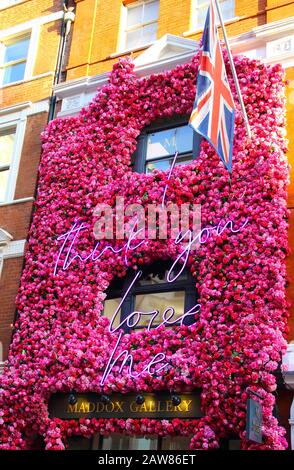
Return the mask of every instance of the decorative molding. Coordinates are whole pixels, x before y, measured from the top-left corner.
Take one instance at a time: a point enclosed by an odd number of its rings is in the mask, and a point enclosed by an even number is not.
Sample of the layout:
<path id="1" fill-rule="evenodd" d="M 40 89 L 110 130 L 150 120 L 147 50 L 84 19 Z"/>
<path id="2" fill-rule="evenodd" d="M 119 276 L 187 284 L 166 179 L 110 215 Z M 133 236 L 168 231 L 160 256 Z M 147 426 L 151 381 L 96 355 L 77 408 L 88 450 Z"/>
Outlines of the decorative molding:
<path id="1" fill-rule="evenodd" d="M 47 100 L 43 100 L 32 103 L 32 104 L 27 114 L 28 116 L 31 115 L 38 114 L 44 112 L 49 112 L 49 99 L 45 99 Z"/>
<path id="2" fill-rule="evenodd" d="M 2 228 L 0 228 L 0 247 L 6 246 L 7 244 L 13 240 L 13 239 L 12 235 Z"/>
<path id="3" fill-rule="evenodd" d="M 0 109 L 0 116 L 5 115 L 12 113 L 17 113 L 21 111 L 26 108 L 30 107 L 33 104 L 29 101 L 28 101 L 20 103 L 10 106 L 6 107 Z"/>
<path id="4" fill-rule="evenodd" d="M 294 17 L 288 17 L 288 18 L 269 23 L 253 28 L 250 32 L 244 33 L 234 37 L 229 40 L 233 53 L 237 54 L 242 53 L 251 57 L 255 57 L 268 64 L 273 64 L 280 63 L 286 68 L 294 65 Z"/>
<path id="5" fill-rule="evenodd" d="M 198 42 L 194 41 L 194 40 L 182 38 L 171 34 L 167 34 L 155 42 L 134 60 L 135 65 L 135 69 L 139 76 L 143 74 L 139 72 L 145 71 L 150 66 L 161 71 L 166 70 L 165 64 L 177 59 L 177 63 L 183 63 L 182 59 L 186 58 L 187 55 L 193 57 L 198 47 Z M 172 64 L 170 68 L 173 68 Z"/>
<path id="6" fill-rule="evenodd" d="M 24 239 L 22 240 L 18 240 L 9 242 L 2 250 L 2 255 L 3 259 L 11 258 L 20 257 L 24 255 L 24 251 L 26 240 Z"/>
<path id="7" fill-rule="evenodd" d="M 27 102 L 19 103 L 13 106 L 5 107 L 0 110 L 0 126 L 5 124 L 10 125 L 11 121 L 16 121 L 26 119 L 27 116 L 49 111 L 49 99 L 31 103 L 33 102 Z"/>

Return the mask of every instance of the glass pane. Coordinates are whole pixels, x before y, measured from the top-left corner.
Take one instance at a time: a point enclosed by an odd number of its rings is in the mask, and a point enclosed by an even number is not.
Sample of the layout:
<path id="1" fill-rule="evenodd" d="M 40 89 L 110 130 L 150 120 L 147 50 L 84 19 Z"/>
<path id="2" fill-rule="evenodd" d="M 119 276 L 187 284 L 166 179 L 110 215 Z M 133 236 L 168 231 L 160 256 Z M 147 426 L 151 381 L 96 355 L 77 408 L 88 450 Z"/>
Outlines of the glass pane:
<path id="1" fill-rule="evenodd" d="M 143 9 L 143 5 L 139 5 L 141 6 L 132 7 L 128 8 L 127 11 L 127 28 L 128 28 L 137 24 L 141 24 L 142 23 Z"/>
<path id="2" fill-rule="evenodd" d="M 234 0 L 226 0 L 222 2 L 220 4 L 223 17 L 224 20 L 226 20 L 234 17 Z"/>
<path id="3" fill-rule="evenodd" d="M 207 8 L 206 6 L 202 8 L 199 8 L 197 16 L 197 27 L 201 28 L 204 27 L 206 17 L 207 13 Z"/>
<path id="4" fill-rule="evenodd" d="M 5 200 L 8 184 L 9 170 L 5 170 L 7 171 L 0 171 L 0 201 L 5 201 Z"/>
<path id="5" fill-rule="evenodd" d="M 157 450 L 157 438 L 136 437 L 116 434 L 112 434 L 111 436 L 105 437 L 103 439 L 103 447 L 102 445 L 103 450 Z"/>
<path id="6" fill-rule="evenodd" d="M 25 59 L 27 56 L 28 49 L 30 40 L 30 37 L 26 37 L 12 42 L 11 43 L 6 45 L 5 50 L 4 63 L 21 59 Z"/>
<path id="7" fill-rule="evenodd" d="M 230 19 L 234 17 L 235 7 L 235 1 L 233 0 L 224 0 L 220 2 L 219 2 L 221 10 L 223 17 L 224 20 Z M 198 7 L 197 22 L 197 27 L 204 27 L 204 25 L 206 17 L 209 4 L 206 0 L 198 0 L 198 4 L 199 8 Z M 217 17 L 217 22 L 219 25 L 218 15 Z"/>
<path id="8" fill-rule="evenodd" d="M 155 320 L 154 319 L 153 325 L 161 324 L 162 318 L 162 314 L 164 310 L 168 307 L 173 307 L 175 311 L 174 315 L 170 319 L 170 321 L 174 321 L 178 318 L 183 315 L 184 311 L 184 307 L 185 291 L 177 291 L 175 292 L 169 292 L 153 293 L 136 295 L 135 300 L 135 311 L 145 312 L 149 312 L 155 310 L 159 310 L 159 314 Z M 143 326 L 147 326 L 151 319 L 151 314 L 150 316 L 146 315 L 147 316 L 141 316 L 140 322 L 135 327 Z M 171 312 L 167 312 L 166 317 L 167 318 L 171 317 Z"/>
<path id="9" fill-rule="evenodd" d="M 143 27 L 142 40 L 141 44 L 147 44 L 147 43 L 155 41 L 157 36 L 157 30 L 158 26 L 157 22 L 156 22 Z"/>
<path id="10" fill-rule="evenodd" d="M 186 125 L 153 133 L 148 135 L 147 146 L 147 150 L 146 159 L 149 160 L 154 158 L 158 158 L 169 155 L 173 155 L 177 152 L 184 153 L 192 151 L 193 143 L 193 130 L 190 126 Z"/>
<path id="11" fill-rule="evenodd" d="M 24 78 L 26 62 L 23 62 L 4 68 L 4 72 L 3 85 L 21 80 Z"/>
<path id="12" fill-rule="evenodd" d="M 144 8 L 143 21 L 145 23 L 150 21 L 157 20 L 158 18 L 159 5 L 159 1 L 157 0 L 156 1 L 149 3 L 145 4 Z"/>
<path id="13" fill-rule="evenodd" d="M 127 33 L 126 48 L 128 49 L 132 49 L 140 46 L 141 44 L 142 46 L 142 28 L 138 28 L 137 30 L 131 31 Z"/>
<path id="14" fill-rule="evenodd" d="M 173 158 L 169 159 L 159 160 L 150 161 L 152 162 L 147 163 L 146 168 L 146 173 L 150 173 L 154 171 L 155 169 L 157 170 L 164 171 L 169 170 L 172 164 Z M 182 157 L 178 157 L 175 166 L 191 162 L 192 160 L 192 155 L 190 156 Z"/>
<path id="15" fill-rule="evenodd" d="M 104 301 L 104 308 L 103 315 L 105 316 L 111 321 L 112 318 L 121 300 L 120 298 L 117 298 L 113 299 L 109 299 Z M 116 316 L 113 326 L 115 328 L 119 325 L 120 321 L 121 310 L 120 309 L 118 313 Z"/>
<path id="16" fill-rule="evenodd" d="M 7 134 L 0 135 L 0 170 L 2 166 L 9 166 L 11 163 L 13 151 L 15 136 L 15 132 L 11 130 L 11 131 L 7 132 Z"/>
<path id="17" fill-rule="evenodd" d="M 162 438 L 162 450 L 188 450 L 192 436 L 187 436 L 189 437 L 183 436 L 167 436 Z"/>

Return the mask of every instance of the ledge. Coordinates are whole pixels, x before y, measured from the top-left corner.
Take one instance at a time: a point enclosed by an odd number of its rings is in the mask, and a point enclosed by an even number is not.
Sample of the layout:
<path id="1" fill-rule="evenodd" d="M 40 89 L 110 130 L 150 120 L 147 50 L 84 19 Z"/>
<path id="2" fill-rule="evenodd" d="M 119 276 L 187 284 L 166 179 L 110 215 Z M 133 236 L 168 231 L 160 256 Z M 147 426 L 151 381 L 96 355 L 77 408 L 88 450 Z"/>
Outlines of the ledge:
<path id="1" fill-rule="evenodd" d="M 133 53 L 144 50 L 148 48 L 154 44 L 154 42 L 150 42 L 150 43 L 145 44 L 136 48 L 132 48 L 120 51 L 110 54 L 109 58 L 115 58 Z"/>
<path id="2" fill-rule="evenodd" d="M 3 207 L 11 205 L 23 203 L 35 201 L 35 198 L 33 197 L 29 197 L 25 198 L 17 199 L 16 200 L 4 202 L 0 203 L 0 207 Z"/>
<path id="3" fill-rule="evenodd" d="M 188 37 L 202 32 L 204 28 L 202 27 L 198 27 L 200 28 L 189 29 L 191 30 L 186 31 L 183 33 L 183 37 Z M 245 18 L 247 18 L 244 16 L 237 16 L 230 19 L 225 20 L 224 23 L 226 25 L 232 24 Z M 220 27 L 220 24 L 217 26 Z"/>
<path id="4" fill-rule="evenodd" d="M 52 71 L 48 71 L 50 72 L 45 72 L 45 73 L 33 76 L 26 79 L 21 80 L 6 84 L 7 85 L 2 85 L 0 86 L 0 90 L 5 90 L 10 87 L 17 86 L 28 83 L 28 82 L 40 79 L 51 76 L 54 76 L 54 72 Z"/>

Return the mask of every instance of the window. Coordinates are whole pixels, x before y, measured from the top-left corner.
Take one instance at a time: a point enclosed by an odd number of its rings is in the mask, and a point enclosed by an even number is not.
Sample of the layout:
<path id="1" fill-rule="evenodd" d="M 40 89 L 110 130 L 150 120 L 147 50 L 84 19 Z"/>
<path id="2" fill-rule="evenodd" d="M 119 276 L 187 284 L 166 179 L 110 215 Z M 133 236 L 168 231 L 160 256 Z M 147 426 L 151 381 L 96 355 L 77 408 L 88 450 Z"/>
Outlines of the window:
<path id="1" fill-rule="evenodd" d="M 124 434 L 112 433 L 111 435 L 105 436 L 96 434 L 91 438 L 87 438 L 80 436 L 74 436 L 67 439 L 69 450 L 150 450 L 155 451 L 168 450 L 188 450 L 193 435 L 187 436 L 167 436 L 163 437 L 155 435 L 149 436 L 131 436 Z"/>
<path id="2" fill-rule="evenodd" d="M 0 202 L 6 201 L 9 187 L 9 179 L 11 172 L 13 153 L 14 149 L 15 137 L 15 128 L 10 128 L 12 129 L 8 129 L 1 131 L 0 129 Z"/>
<path id="3" fill-rule="evenodd" d="M 158 310 L 159 313 L 152 323 L 153 328 L 162 323 L 162 314 L 167 307 L 173 307 L 174 311 L 171 321 L 175 321 L 190 309 L 197 304 L 197 295 L 195 285 L 195 281 L 188 269 L 184 270 L 176 280 L 171 283 L 167 282 L 167 273 L 171 265 L 160 261 L 144 269 L 141 277 L 136 282 L 128 293 L 121 306 L 121 310 L 117 316 L 114 325 L 115 328 L 134 311 L 147 312 Z M 118 278 L 114 280 L 107 292 L 107 297 L 104 303 L 104 314 L 110 321 L 124 294 L 128 291 L 128 287 L 134 279 L 134 271 L 128 273 L 125 279 Z M 131 329 L 139 329 L 146 328 L 151 319 L 151 315 L 141 316 L 138 323 Z M 184 319 L 184 324 L 188 325 L 194 323 L 194 318 L 191 314 Z M 131 330 L 125 323 L 123 327 L 125 331 Z"/>
<path id="4" fill-rule="evenodd" d="M 203 28 L 207 14 L 207 10 L 209 6 L 209 2 L 206 0 L 195 0 L 192 11 L 192 16 L 194 16 L 192 23 L 197 28 Z M 233 18 L 235 14 L 235 0 L 219 0 L 219 3 L 224 21 Z"/>
<path id="5" fill-rule="evenodd" d="M 28 52 L 30 40 L 30 34 L 24 34 L 26 35 L 11 38 L 7 39 L 2 42 L 2 58 L 3 56 L 1 69 L 2 81 L 1 79 L 2 85 L 4 85 L 18 81 L 23 80 L 25 76 L 25 72 L 27 61 Z"/>
<path id="6" fill-rule="evenodd" d="M 152 0 L 150 1 L 144 1 L 126 6 L 126 25 L 125 32 L 126 40 L 125 45 L 126 49 L 133 49 L 149 43 L 156 40 L 158 23 L 159 0 Z"/>
<path id="7" fill-rule="evenodd" d="M 156 170 L 160 170 L 164 171 L 169 170 L 173 161 L 176 152 L 178 152 L 176 166 L 182 164 L 191 162 L 193 158 L 193 148 L 196 143 L 196 136 L 192 128 L 182 121 L 179 125 L 175 125 L 171 127 L 170 123 L 165 123 L 161 126 L 147 129 L 139 136 L 137 148 L 133 156 L 133 166 L 135 171 L 142 173 L 150 173 Z"/>
<path id="8" fill-rule="evenodd" d="M 107 437 L 103 437 L 102 444 L 102 450 L 157 450 L 157 438 L 141 437 L 124 435 L 120 434 L 113 434 Z"/>

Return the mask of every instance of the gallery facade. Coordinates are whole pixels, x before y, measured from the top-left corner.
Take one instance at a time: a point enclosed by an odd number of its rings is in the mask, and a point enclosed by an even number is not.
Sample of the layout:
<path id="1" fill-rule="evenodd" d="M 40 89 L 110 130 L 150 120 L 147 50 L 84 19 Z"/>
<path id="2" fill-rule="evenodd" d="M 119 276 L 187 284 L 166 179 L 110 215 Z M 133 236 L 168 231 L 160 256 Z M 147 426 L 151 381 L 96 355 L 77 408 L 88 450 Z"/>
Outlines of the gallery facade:
<path id="1" fill-rule="evenodd" d="M 288 221 L 291 210 L 291 192 L 285 135 L 284 71 L 291 81 L 293 62 L 292 37 L 294 22 L 284 9 L 266 1 L 262 11 L 258 2 L 222 2 L 233 52 L 245 54 L 234 59 L 253 135 L 252 141 L 246 137 L 241 112 L 237 109 L 233 169 L 231 177 L 211 148 L 203 141 L 199 158 L 193 158 L 193 132 L 187 124 L 194 100 L 199 53 L 197 42 L 201 34 L 202 2 L 172 1 L 113 2 L 113 14 L 92 0 L 76 1 L 76 14 L 67 69 L 67 80 L 54 86 L 58 113 L 42 133 L 43 148 L 39 172 L 38 193 L 26 251 L 26 259 L 17 300 L 17 316 L 9 356 L 2 378 L 2 449 L 27 448 L 68 449 L 279 449 L 291 448 L 293 367 L 292 326 L 286 294 L 286 258 L 289 252 Z M 171 236 L 171 222 L 167 222 L 167 238 L 160 238 L 158 222 L 151 238 L 118 236 L 118 226 L 113 238 L 97 241 L 94 230 L 97 219 L 97 204 L 111 209 L 115 219 L 118 213 L 117 196 L 123 198 L 125 207 L 139 203 L 146 218 L 151 204 L 172 203 L 176 206 L 201 206 L 201 225 L 193 235 L 198 243 L 195 250 Z M 249 440 L 251 406 L 262 416 L 262 428 Z M 236 102 L 236 96 L 229 67 L 228 74 Z M 291 88 L 286 106 L 292 109 Z M 171 173 L 170 168 L 176 153 L 178 159 Z M 130 223 L 130 215 L 124 213 L 123 222 Z"/>

